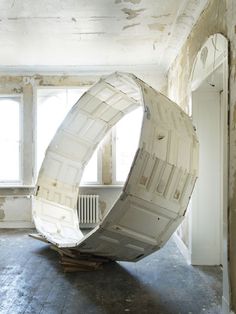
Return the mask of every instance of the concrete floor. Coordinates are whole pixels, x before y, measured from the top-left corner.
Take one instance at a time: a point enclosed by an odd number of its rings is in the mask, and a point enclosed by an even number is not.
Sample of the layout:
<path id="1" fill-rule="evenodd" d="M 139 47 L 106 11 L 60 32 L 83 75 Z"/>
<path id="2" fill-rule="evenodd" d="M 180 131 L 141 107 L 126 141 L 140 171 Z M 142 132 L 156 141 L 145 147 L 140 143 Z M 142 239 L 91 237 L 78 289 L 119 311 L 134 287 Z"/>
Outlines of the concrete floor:
<path id="1" fill-rule="evenodd" d="M 220 309 L 222 290 L 222 273 L 220 267 L 194 267 L 187 265 L 173 241 L 169 241 L 164 248 L 141 261 L 137 263 L 129 263 L 125 262 L 113 263 L 104 266 L 103 270 L 92 272 L 74 273 L 64 274 L 59 264 L 57 253 L 51 250 L 48 245 L 28 237 L 29 230 L 2 230 L 0 232 L 0 313 L 14 314 L 19 313 L 38 313 L 51 314 L 67 313 L 69 314 L 106 313 L 165 314 L 185 313 L 192 314 L 209 313 L 214 314 L 221 313 Z"/>

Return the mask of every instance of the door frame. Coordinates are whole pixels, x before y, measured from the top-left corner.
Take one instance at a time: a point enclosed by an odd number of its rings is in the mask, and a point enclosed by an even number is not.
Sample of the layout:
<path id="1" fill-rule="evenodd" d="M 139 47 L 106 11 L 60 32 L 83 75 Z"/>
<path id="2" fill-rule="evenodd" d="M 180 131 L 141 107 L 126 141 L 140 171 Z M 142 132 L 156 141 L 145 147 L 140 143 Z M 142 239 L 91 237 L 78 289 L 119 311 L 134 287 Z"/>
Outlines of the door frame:
<path id="1" fill-rule="evenodd" d="M 224 104 L 220 106 L 221 127 L 221 141 L 220 157 L 222 161 L 221 174 L 220 173 L 221 178 L 220 182 L 221 186 L 221 196 L 222 198 L 221 203 L 223 207 L 222 245 L 223 263 L 223 285 L 222 308 L 222 313 L 227 314 L 230 312 L 229 282 L 228 261 L 228 185 L 228 181 L 229 177 L 228 174 L 229 136 L 229 123 L 228 118 L 229 106 L 228 91 L 229 87 L 228 80 L 229 74 L 228 45 L 228 41 L 226 37 L 220 34 L 214 34 L 208 38 L 208 39 L 199 51 L 195 59 L 191 76 L 191 94 L 198 89 L 201 85 L 219 66 L 223 65 L 223 90 L 221 99 Z M 203 66 L 203 61 L 207 62 L 204 58 L 204 54 L 206 55 L 207 43 L 209 43 L 212 42 L 215 46 L 214 59 L 210 61 L 208 65 Z M 222 51 L 217 51 L 216 45 L 217 39 L 223 41 L 224 46 Z M 189 113 L 192 114 L 192 96 L 189 106 Z M 191 244 L 191 224 L 190 222 L 189 240 Z M 189 252 L 189 260 L 191 264 L 191 252 Z"/>

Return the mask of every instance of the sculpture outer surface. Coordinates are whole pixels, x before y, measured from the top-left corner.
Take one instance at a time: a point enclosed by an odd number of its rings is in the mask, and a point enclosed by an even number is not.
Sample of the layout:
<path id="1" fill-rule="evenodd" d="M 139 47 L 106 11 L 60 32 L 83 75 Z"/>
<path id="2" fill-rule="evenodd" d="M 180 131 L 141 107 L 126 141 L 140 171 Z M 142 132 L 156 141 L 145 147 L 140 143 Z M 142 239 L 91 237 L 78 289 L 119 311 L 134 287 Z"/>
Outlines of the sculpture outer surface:
<path id="1" fill-rule="evenodd" d="M 133 75 L 121 73 L 115 73 L 102 79 L 87 91 L 72 108 L 59 128 L 48 148 L 38 178 L 36 195 L 34 199 L 33 216 L 37 230 L 51 242 L 60 247 L 76 247 L 83 252 L 89 252 L 116 260 L 136 261 L 161 248 L 180 224 L 184 217 L 191 194 L 197 177 L 198 161 L 198 141 L 190 119 L 175 103 L 156 91 Z M 138 107 L 143 105 L 144 113 L 139 145 L 123 190 L 119 198 L 103 219 L 101 223 L 85 236 L 80 232 L 77 212 L 77 201 L 80 181 L 84 168 L 97 146 L 107 133 L 124 115 Z"/>

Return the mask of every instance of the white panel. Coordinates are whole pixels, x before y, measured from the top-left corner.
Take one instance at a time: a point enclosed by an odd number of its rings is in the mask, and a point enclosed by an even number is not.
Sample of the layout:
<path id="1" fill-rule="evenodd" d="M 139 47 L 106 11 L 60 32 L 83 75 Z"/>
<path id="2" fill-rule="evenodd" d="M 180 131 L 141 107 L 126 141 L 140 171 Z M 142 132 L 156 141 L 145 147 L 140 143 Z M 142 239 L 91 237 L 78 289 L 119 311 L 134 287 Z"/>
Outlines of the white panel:
<path id="1" fill-rule="evenodd" d="M 169 221 L 170 220 L 166 218 L 142 208 L 136 205 L 131 204 L 130 207 L 122 217 L 122 218 L 119 222 L 119 226 L 125 227 L 128 228 L 133 231 L 146 235 L 155 239 L 156 238 L 162 233 L 164 229 L 167 225 Z M 158 229 L 158 234 L 157 232 Z"/>
<path id="2" fill-rule="evenodd" d="M 80 251 L 91 252 L 119 260 L 138 260 L 163 246 L 183 219 L 187 206 L 197 176 L 198 145 L 197 138 L 188 116 L 174 103 L 131 74 L 115 73 L 94 85 L 76 104 L 70 111 L 49 147 L 39 176 L 34 215 L 36 227 L 50 241 L 60 246 L 76 246 Z M 119 198 L 108 212 L 99 225 L 85 236 L 81 235 L 76 209 L 78 194 L 78 186 L 84 165 L 88 160 L 98 143 L 109 129 L 125 114 L 137 107 L 142 104 L 145 108 L 139 146 L 129 175 Z M 93 214 L 92 209 L 87 212 L 82 212 L 86 219 Z"/>

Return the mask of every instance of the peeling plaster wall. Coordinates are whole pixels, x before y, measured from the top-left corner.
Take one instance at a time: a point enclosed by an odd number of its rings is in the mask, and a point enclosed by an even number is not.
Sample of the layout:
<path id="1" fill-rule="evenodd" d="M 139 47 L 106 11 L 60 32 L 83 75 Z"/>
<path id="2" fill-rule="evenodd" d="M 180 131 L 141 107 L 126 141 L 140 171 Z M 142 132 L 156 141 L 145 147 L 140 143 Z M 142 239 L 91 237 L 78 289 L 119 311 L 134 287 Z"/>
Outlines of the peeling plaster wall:
<path id="1" fill-rule="evenodd" d="M 31 197 L 28 195 L 24 195 L 13 197 L 15 196 L 8 195 L 3 197 L 1 195 L 0 200 L 0 228 L 29 228 L 33 227 L 31 211 L 32 205 L 31 201 L 32 201 Z"/>
<path id="2" fill-rule="evenodd" d="M 0 73 L 0 95 L 22 95 L 23 123 L 22 172 L 22 187 L 12 187 L 0 186 L 0 228 L 4 228 L 33 227 L 31 213 L 31 200 L 30 196 L 33 192 L 36 179 L 35 157 L 36 151 L 36 93 L 37 87 L 71 87 L 75 86 L 92 85 L 105 73 L 100 73 L 75 75 L 43 74 L 31 74 L 27 73 L 27 75 L 9 74 Z M 104 213 L 109 209 L 120 192 L 120 188 L 116 187 L 81 188 L 81 193 L 94 194 L 100 195 L 100 204 L 101 208 Z M 102 180 L 103 184 L 109 185 L 112 181 L 112 174 L 111 165 L 112 161 L 111 136 L 103 146 L 102 157 L 102 164 L 104 168 Z M 155 88 L 160 90 L 165 94 L 167 85 L 165 80 L 161 82 L 162 86 L 158 83 L 158 76 L 154 72 L 146 70 L 135 74 L 147 82 Z"/>
<path id="3" fill-rule="evenodd" d="M 227 27 L 226 22 L 226 0 L 210 0 L 208 5 L 201 15 L 198 21 L 195 25 L 187 40 L 182 48 L 180 53 L 172 65 L 169 71 L 168 80 L 168 97 L 177 103 L 188 113 L 188 108 L 191 90 L 190 83 L 190 77 L 192 70 L 193 64 L 198 52 L 209 36 L 217 33 L 221 33 L 227 37 L 227 33 L 226 31 Z"/>
<path id="4" fill-rule="evenodd" d="M 23 127 L 22 168 L 22 186 L 16 187 L 12 187 L 0 186 L 0 228 L 6 228 L 33 227 L 31 212 L 32 205 L 31 207 L 32 200 L 30 196 L 33 194 L 35 179 L 35 159 L 36 117 L 36 88 L 43 86 L 80 86 L 93 84 L 98 78 L 98 76 L 85 76 L 81 77 L 75 76 L 47 76 L 39 75 L 25 76 L 5 75 L 0 77 L 0 94 L 5 95 L 22 95 L 23 120 L 22 123 Z"/>
<path id="5" fill-rule="evenodd" d="M 168 80 L 168 96 L 177 103 L 187 112 L 189 103 L 191 90 L 190 85 L 190 77 L 195 58 L 198 52 L 209 36 L 218 33 L 223 34 L 229 41 L 229 121 L 229 197 L 228 201 L 229 211 L 229 269 L 231 300 L 231 306 L 234 312 L 236 312 L 236 248 L 235 244 L 236 240 L 236 1 L 232 0 L 211 0 L 208 6 L 201 15 L 195 26 L 190 34 L 181 51 L 169 71 Z"/>
<path id="6" fill-rule="evenodd" d="M 213 0 L 210 1 L 208 6 L 202 14 L 189 36 L 186 42 L 182 48 L 181 52 L 172 65 L 169 71 L 168 80 L 168 97 L 178 104 L 188 113 L 191 94 L 191 79 L 190 77 L 192 72 L 195 59 L 199 51 L 210 35 L 217 33 L 223 33 L 226 37 L 226 21 L 224 13 L 226 9 L 225 1 Z M 186 221 L 188 218 L 188 214 L 185 220 L 177 232 L 186 246 L 188 246 L 188 222 Z"/>

